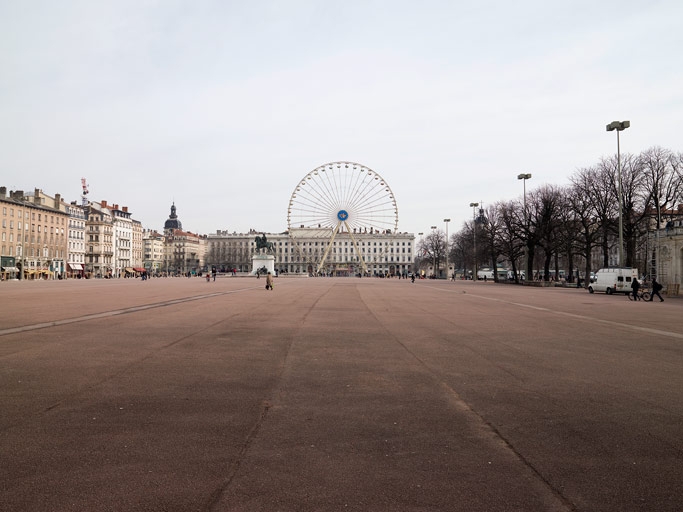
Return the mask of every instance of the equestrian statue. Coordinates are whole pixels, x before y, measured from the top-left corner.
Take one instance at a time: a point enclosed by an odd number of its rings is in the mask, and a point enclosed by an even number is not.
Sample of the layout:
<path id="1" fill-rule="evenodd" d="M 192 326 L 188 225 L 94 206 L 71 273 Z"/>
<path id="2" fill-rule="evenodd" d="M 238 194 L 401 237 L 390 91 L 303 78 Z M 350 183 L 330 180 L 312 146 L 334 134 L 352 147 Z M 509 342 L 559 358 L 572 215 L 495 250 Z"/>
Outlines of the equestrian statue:
<path id="1" fill-rule="evenodd" d="M 256 249 L 256 253 L 260 253 L 264 248 L 266 253 L 274 253 L 274 246 L 273 242 L 268 242 L 264 232 L 261 237 L 257 236 L 255 237 Z"/>

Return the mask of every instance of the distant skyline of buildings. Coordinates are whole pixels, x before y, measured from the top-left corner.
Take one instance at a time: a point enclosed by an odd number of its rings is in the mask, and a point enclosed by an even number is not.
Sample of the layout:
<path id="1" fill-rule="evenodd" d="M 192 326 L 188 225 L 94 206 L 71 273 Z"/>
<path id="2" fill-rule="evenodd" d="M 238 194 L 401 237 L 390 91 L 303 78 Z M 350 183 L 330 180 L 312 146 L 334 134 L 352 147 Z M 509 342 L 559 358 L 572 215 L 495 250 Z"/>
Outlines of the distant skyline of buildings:
<path id="1" fill-rule="evenodd" d="M 0 205 L 2 212 L 0 276 L 4 279 L 56 279 L 98 277 L 109 278 L 131 277 L 146 273 L 153 275 L 193 275 L 215 268 L 225 271 L 251 272 L 252 256 L 256 248 L 255 238 L 263 231 L 251 229 L 245 234 L 218 229 L 213 234 L 199 234 L 184 230 L 174 201 L 162 232 L 142 226 L 129 208 L 107 200 L 95 201 L 85 200 L 87 192 L 84 183 L 84 193 L 80 201 L 66 202 L 59 193 L 52 197 L 37 188 L 27 194 L 21 190 L 8 192 L 6 187 L 0 187 Z M 276 269 L 280 272 L 337 275 L 385 275 L 411 271 L 414 258 L 414 235 L 407 233 L 370 232 L 354 234 L 339 232 L 333 242 L 329 229 L 303 229 L 266 234 L 272 243 Z"/>
<path id="2" fill-rule="evenodd" d="M 32 192 L 10 191 L 0 185 L 0 279 L 57 279 L 94 277 L 115 278 L 139 276 L 143 273 L 154 275 L 195 275 L 215 268 L 219 271 L 251 272 L 256 237 L 262 235 L 263 231 L 251 229 L 245 234 L 218 228 L 214 233 L 199 234 L 184 230 L 174 201 L 161 231 L 143 226 L 128 207 L 106 201 L 65 201 L 59 193 L 51 196 L 36 188 Z M 339 275 L 384 275 L 417 271 L 415 237 L 413 233 L 369 232 L 347 233 L 342 230 L 333 236 L 331 230 L 322 228 L 294 228 L 277 233 L 267 233 L 268 242 L 272 242 L 276 269 L 283 273 Z M 647 274 L 658 274 L 664 283 L 680 287 L 683 270 L 683 221 L 680 216 L 683 209 L 682 205 L 666 214 L 672 219 L 663 227 L 652 220 L 648 228 L 647 242 L 643 255 Z M 451 261 L 448 269 L 425 262 L 428 273 L 451 274 L 455 269 L 455 262 Z"/>

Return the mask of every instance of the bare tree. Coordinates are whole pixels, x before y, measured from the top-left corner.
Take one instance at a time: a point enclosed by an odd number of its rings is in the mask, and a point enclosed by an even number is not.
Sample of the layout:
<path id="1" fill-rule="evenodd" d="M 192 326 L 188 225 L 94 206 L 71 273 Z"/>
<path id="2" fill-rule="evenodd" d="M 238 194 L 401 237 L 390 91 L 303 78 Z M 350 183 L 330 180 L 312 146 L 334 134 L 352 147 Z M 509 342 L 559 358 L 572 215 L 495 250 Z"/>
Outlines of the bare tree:
<path id="1" fill-rule="evenodd" d="M 567 271 L 565 278 L 567 282 L 574 283 L 574 267 L 575 257 L 581 254 L 581 247 L 579 234 L 581 230 L 580 217 L 573 206 L 574 202 L 574 188 L 570 186 L 566 186 L 559 189 L 560 199 L 560 206 L 557 218 L 558 223 L 557 227 L 558 239 L 555 268 L 557 273 L 559 265 L 557 259 L 561 253 L 566 259 Z"/>
<path id="2" fill-rule="evenodd" d="M 464 269 L 471 268 L 474 274 L 475 260 L 476 257 L 476 263 L 488 261 L 491 257 L 490 242 L 487 230 L 487 225 L 489 221 L 484 210 L 485 209 L 479 208 L 476 216 L 473 220 L 464 222 L 461 230 L 452 236 L 451 241 L 451 257 L 453 257 L 453 261 L 461 261 Z M 473 280 L 477 276 L 473 275 Z"/>
<path id="3" fill-rule="evenodd" d="M 615 181 L 616 173 L 616 160 L 603 159 L 593 168 L 595 171 L 595 175 L 592 181 L 592 188 L 588 191 L 589 195 L 589 201 L 599 223 L 600 235 L 600 246 L 602 250 L 603 258 L 602 267 L 609 267 L 609 255 L 610 243 L 617 234 L 618 200 L 618 188 Z"/>
<path id="4" fill-rule="evenodd" d="M 540 246 L 546 228 L 547 220 L 545 217 L 543 195 L 539 188 L 527 194 L 526 204 L 519 211 L 523 214 L 516 219 L 517 230 L 525 247 L 526 257 L 526 280 L 532 279 L 533 274 L 533 266 L 537 248 Z"/>
<path id="5" fill-rule="evenodd" d="M 648 215 L 646 211 L 647 202 L 642 192 L 644 188 L 644 175 L 640 159 L 628 154 L 622 158 L 622 202 L 623 234 L 626 260 L 625 267 L 640 267 L 636 257 L 638 250 L 638 243 L 642 240 L 647 228 L 646 222 Z"/>
<path id="6" fill-rule="evenodd" d="M 682 155 L 677 155 L 669 150 L 658 147 L 653 147 L 640 154 L 638 158 L 643 178 L 641 187 L 642 201 L 646 213 L 658 231 L 667 222 L 667 212 L 671 212 L 678 203 L 683 193 L 683 176 Z M 646 272 L 654 275 L 658 275 L 658 268 L 647 265 Z M 658 257 L 653 257 L 652 262 L 658 261 Z"/>
<path id="7" fill-rule="evenodd" d="M 520 226 L 519 219 L 523 217 L 523 205 L 515 201 L 498 203 L 497 208 L 500 225 L 496 242 L 503 256 L 509 260 L 511 264 L 515 282 L 519 284 L 519 279 L 517 267 L 517 260 L 523 256 L 524 252 L 524 246 L 519 232 Z"/>
<path id="8" fill-rule="evenodd" d="M 679 183 L 683 182 L 683 153 L 679 152 L 671 158 L 672 167 L 672 171 L 676 177 Z M 683 184 L 679 188 L 679 192 L 676 198 L 676 203 L 683 204 Z"/>
<path id="9" fill-rule="evenodd" d="M 480 210 L 480 215 L 478 219 L 479 227 L 479 231 L 482 235 L 482 247 L 486 255 L 489 259 L 491 267 L 494 271 L 494 281 L 497 282 L 499 281 L 497 269 L 499 257 L 502 251 L 498 241 L 500 232 L 503 228 L 501 220 L 499 216 L 498 205 L 491 205 L 485 210 Z"/>
<path id="10" fill-rule="evenodd" d="M 441 260 L 445 258 L 446 250 L 446 244 L 445 233 L 440 230 L 434 230 L 421 240 L 418 245 L 418 251 L 423 255 L 423 259 L 434 264 L 434 274 L 436 275 L 437 271 L 440 267 Z"/>
<path id="11" fill-rule="evenodd" d="M 683 192 L 683 177 L 681 173 L 680 161 L 681 155 L 676 155 L 669 150 L 659 147 L 652 147 L 638 156 L 639 166 L 644 179 L 641 184 L 642 202 L 653 209 L 652 213 L 656 214 L 675 207 Z"/>
<path id="12" fill-rule="evenodd" d="M 473 251 L 473 243 L 472 234 L 467 224 L 464 224 L 462 229 L 458 232 L 453 234 L 450 241 L 450 251 L 449 258 L 453 261 L 456 268 L 463 268 L 466 274 L 466 269 L 470 268 L 471 266 Z"/>
<path id="13" fill-rule="evenodd" d="M 544 273 L 543 280 L 548 281 L 550 277 L 550 265 L 553 255 L 557 254 L 558 246 L 558 215 L 561 208 L 561 196 L 558 188 L 551 185 L 545 185 L 532 192 L 531 197 L 531 204 L 533 205 L 532 216 L 532 223 L 535 229 L 534 238 L 539 246 L 544 250 Z"/>
<path id="14" fill-rule="evenodd" d="M 599 188 L 597 183 L 599 174 L 597 169 L 595 167 L 580 169 L 570 179 L 572 186 L 568 196 L 568 206 L 572 211 L 577 227 L 576 234 L 579 251 L 585 259 L 585 277 L 589 277 L 592 271 L 592 250 L 599 245 L 602 239 L 601 221 L 604 217 L 600 211 L 600 206 L 605 204 L 605 201 L 596 201 L 595 193 Z"/>

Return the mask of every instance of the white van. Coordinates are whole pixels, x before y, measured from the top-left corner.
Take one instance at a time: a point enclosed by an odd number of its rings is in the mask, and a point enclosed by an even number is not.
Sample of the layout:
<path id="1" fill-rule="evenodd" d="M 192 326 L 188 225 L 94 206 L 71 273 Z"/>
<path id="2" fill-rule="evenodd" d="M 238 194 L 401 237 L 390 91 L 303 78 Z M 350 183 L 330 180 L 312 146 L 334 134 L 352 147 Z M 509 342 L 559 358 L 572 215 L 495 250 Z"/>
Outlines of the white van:
<path id="1" fill-rule="evenodd" d="M 506 280 L 511 281 L 515 279 L 515 275 L 513 271 L 509 269 L 506 273 Z M 520 280 L 525 280 L 525 271 L 521 270 L 517 270 L 517 274 Z"/>
<path id="2" fill-rule="evenodd" d="M 599 270 L 595 275 L 595 280 L 588 285 L 588 290 L 590 293 L 599 292 L 604 292 L 608 295 L 614 293 L 623 293 L 627 294 L 632 292 L 631 286 L 632 280 L 638 277 L 638 271 L 634 268 L 604 268 Z"/>
<path id="3" fill-rule="evenodd" d="M 480 280 L 493 280 L 494 278 L 494 271 L 489 269 L 482 269 L 484 270 L 479 270 L 477 273 L 477 279 Z"/>

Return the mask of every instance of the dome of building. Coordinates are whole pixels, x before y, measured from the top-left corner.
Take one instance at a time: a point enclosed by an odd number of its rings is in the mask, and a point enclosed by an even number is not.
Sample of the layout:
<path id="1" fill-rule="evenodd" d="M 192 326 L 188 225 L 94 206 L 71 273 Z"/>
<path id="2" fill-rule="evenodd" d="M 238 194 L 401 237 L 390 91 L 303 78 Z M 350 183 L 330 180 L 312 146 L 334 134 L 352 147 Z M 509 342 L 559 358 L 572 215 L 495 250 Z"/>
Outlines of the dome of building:
<path id="1" fill-rule="evenodd" d="M 176 208 L 174 202 L 171 207 L 171 213 L 169 217 L 166 221 L 164 225 L 164 231 L 172 229 L 182 230 L 182 224 L 178 218 L 176 212 Z"/>

